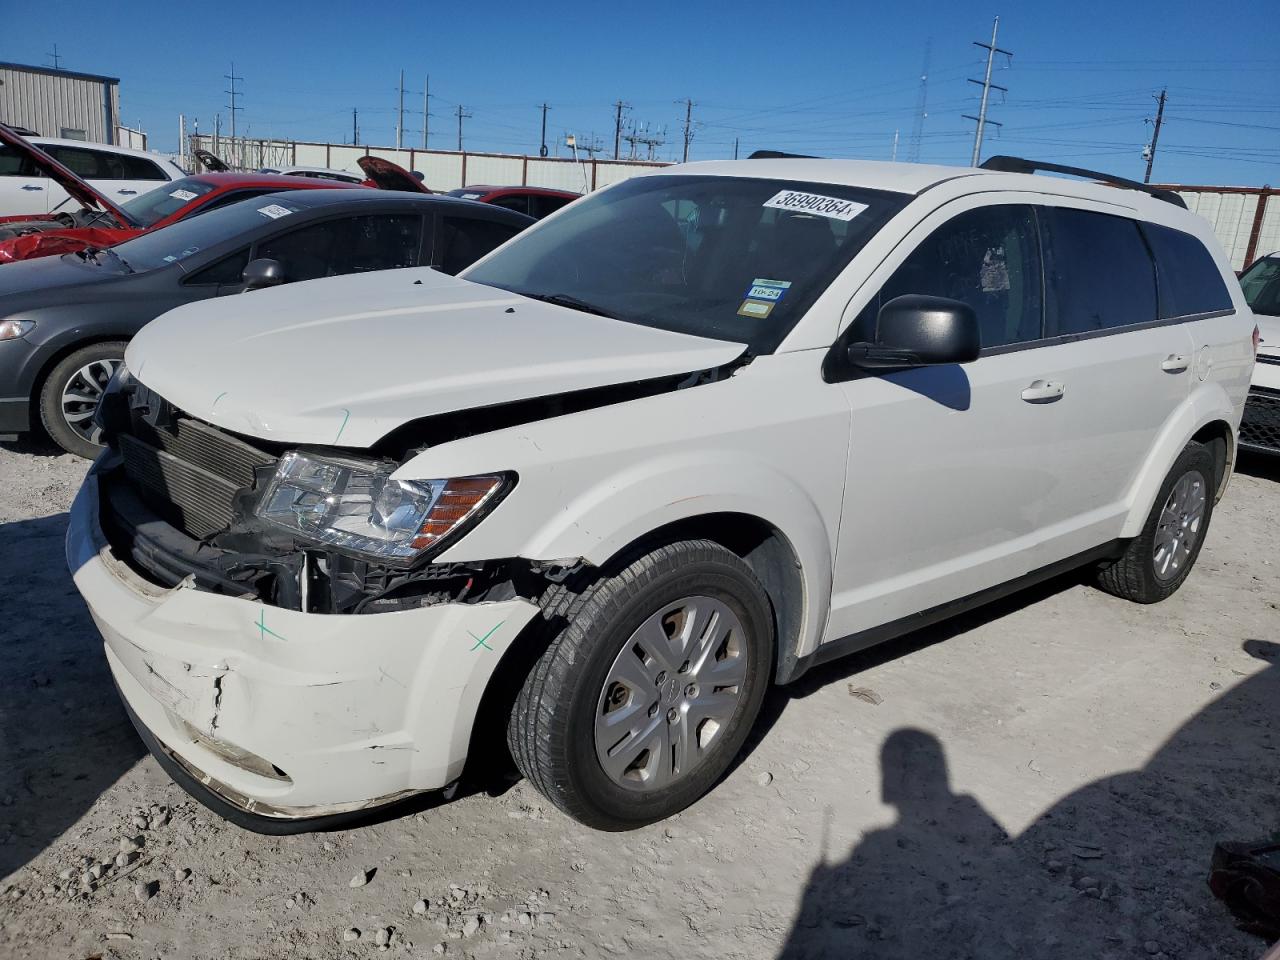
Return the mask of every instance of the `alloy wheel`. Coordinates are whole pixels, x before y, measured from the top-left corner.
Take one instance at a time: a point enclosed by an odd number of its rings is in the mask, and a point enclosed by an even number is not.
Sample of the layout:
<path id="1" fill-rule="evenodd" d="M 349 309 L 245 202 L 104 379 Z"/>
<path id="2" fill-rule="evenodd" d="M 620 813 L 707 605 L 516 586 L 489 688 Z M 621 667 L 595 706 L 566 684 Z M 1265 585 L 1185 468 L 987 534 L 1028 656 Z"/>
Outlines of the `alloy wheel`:
<path id="1" fill-rule="evenodd" d="M 94 415 L 98 403 L 121 360 L 112 358 L 92 361 L 74 372 L 62 388 L 60 404 L 63 418 L 72 431 L 90 443 L 99 445 L 101 432 L 94 421 Z"/>
<path id="2" fill-rule="evenodd" d="M 1187 566 L 1201 531 L 1206 507 L 1206 486 L 1204 478 L 1197 472 L 1189 472 L 1180 477 L 1171 490 L 1158 520 L 1153 541 L 1153 556 L 1155 577 L 1161 581 L 1173 580 Z"/>

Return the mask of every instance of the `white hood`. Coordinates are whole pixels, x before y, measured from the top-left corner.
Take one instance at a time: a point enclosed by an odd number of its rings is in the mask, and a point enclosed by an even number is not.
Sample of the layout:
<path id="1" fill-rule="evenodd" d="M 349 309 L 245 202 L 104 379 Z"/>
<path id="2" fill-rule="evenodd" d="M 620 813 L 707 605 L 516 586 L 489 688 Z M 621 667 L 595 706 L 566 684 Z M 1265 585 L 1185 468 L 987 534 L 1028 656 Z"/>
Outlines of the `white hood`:
<path id="1" fill-rule="evenodd" d="M 140 382 L 189 414 L 237 433 L 278 442 L 367 447 L 406 421 L 442 413 L 698 370 L 725 364 L 743 353 L 742 345 L 649 328 L 551 305 L 419 267 L 320 280 L 185 305 L 149 323 L 130 344 L 125 361 Z"/>

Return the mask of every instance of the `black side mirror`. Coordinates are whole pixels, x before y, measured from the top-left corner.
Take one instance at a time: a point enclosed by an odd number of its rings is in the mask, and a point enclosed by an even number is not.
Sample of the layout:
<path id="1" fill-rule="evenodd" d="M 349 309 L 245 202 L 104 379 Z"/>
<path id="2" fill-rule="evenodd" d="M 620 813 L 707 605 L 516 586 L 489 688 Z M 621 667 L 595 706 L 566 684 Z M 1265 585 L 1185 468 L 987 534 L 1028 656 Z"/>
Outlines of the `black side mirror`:
<path id="1" fill-rule="evenodd" d="M 977 359 L 981 348 L 980 328 L 974 309 L 962 302 L 944 298 L 904 294 L 882 306 L 878 316 L 876 342 L 853 342 L 847 346 L 848 361 L 861 369 L 876 370 L 906 369 L 930 365 L 963 363 Z"/>
<path id="2" fill-rule="evenodd" d="M 251 261 L 247 264 L 242 273 L 242 281 L 244 285 L 244 292 L 279 285 L 285 281 L 284 266 L 277 260 L 264 258 Z"/>

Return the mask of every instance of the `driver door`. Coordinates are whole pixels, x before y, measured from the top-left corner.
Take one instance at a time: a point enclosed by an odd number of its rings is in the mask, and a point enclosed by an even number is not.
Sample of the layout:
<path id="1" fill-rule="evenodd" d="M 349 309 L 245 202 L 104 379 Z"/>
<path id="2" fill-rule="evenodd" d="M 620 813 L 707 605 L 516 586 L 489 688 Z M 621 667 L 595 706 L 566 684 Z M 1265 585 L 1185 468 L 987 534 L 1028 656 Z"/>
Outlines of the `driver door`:
<path id="1" fill-rule="evenodd" d="M 1032 569 L 1034 548 L 1063 482 L 1049 424 L 1064 412 L 1052 402 L 1029 402 L 1023 395 L 1033 380 L 1043 321 L 1041 261 L 1035 214 L 1029 205 L 968 198 L 949 204 L 920 224 L 872 276 L 865 289 L 874 290 L 837 344 L 873 339 L 878 308 L 898 295 L 923 294 L 964 301 L 976 311 L 984 350 L 977 361 L 872 375 L 848 368 L 834 374 L 851 408 L 850 447 L 827 640 L 861 633 L 1016 578 Z"/>

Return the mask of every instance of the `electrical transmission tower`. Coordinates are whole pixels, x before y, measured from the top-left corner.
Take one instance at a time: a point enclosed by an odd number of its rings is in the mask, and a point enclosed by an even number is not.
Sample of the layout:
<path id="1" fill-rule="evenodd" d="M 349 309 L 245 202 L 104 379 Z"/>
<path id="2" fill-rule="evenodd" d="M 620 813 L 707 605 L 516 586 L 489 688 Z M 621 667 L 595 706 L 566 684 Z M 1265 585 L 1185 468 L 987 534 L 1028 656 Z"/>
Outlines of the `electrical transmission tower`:
<path id="1" fill-rule="evenodd" d="M 666 131 L 665 127 L 660 131 L 649 131 L 647 124 L 642 124 L 638 127 L 633 123 L 630 132 L 622 137 L 630 146 L 628 159 L 633 160 L 639 159 L 639 146 L 645 146 L 648 160 L 654 160 L 656 149 L 666 143 Z"/>
<path id="2" fill-rule="evenodd" d="M 970 78 L 970 82 L 981 85 L 983 89 L 978 116 L 964 115 L 965 119 L 974 119 L 977 123 L 971 165 L 977 167 L 979 163 L 985 127 L 989 124 L 1000 128 L 1002 124 L 987 119 L 990 90 L 993 88 L 1007 93 L 1007 88 L 993 84 L 991 78 L 995 54 L 1000 53 L 1011 58 L 1013 53 L 996 47 L 999 21 L 998 15 L 994 19 L 992 38 L 990 44 L 975 41 L 974 45 L 988 50 L 984 80 L 980 81 Z"/>
<path id="3" fill-rule="evenodd" d="M 463 105 L 459 104 L 456 111 L 458 126 L 458 145 L 457 149 L 460 154 L 463 150 L 463 120 L 466 118 L 471 118 L 472 114 L 464 111 Z"/>
<path id="4" fill-rule="evenodd" d="M 930 37 L 926 42 L 923 65 L 920 78 L 920 84 L 907 159 L 910 162 L 919 162 L 920 157 L 924 124 L 927 114 L 927 100 L 928 78 L 930 66 L 932 41 Z"/>
<path id="5" fill-rule="evenodd" d="M 225 91 L 229 97 L 228 109 L 230 116 L 230 134 L 233 151 L 239 151 L 239 145 L 237 139 L 237 112 L 242 111 L 243 107 L 237 105 L 237 99 L 243 96 L 237 88 L 237 83 L 244 79 L 235 74 L 234 62 L 231 62 L 231 72 L 223 77 L 229 81 L 229 89 Z M 240 166 L 244 165 L 233 160 L 233 165 Z"/>

